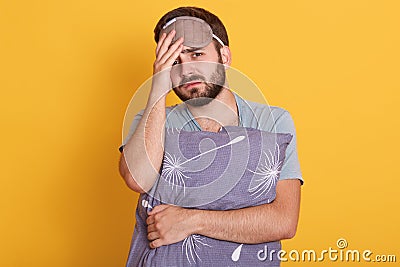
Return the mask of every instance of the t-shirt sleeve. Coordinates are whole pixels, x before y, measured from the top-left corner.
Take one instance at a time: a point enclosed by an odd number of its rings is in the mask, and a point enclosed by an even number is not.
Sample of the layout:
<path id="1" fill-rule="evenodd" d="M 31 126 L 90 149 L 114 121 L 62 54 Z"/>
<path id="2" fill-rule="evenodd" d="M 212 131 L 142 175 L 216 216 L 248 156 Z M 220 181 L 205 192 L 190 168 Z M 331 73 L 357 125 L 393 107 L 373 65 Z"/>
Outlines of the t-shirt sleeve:
<path id="1" fill-rule="evenodd" d="M 138 124 L 143 115 L 144 111 L 145 110 L 141 110 L 138 114 L 136 114 L 130 125 L 129 131 L 127 136 L 124 137 L 123 140 L 122 144 L 119 147 L 119 151 L 122 152 L 124 147 L 129 140 L 132 136 L 137 127 Z"/>
<path id="2" fill-rule="evenodd" d="M 297 139 L 295 127 L 292 117 L 288 111 L 284 111 L 276 120 L 275 125 L 276 132 L 281 133 L 290 133 L 293 137 L 286 150 L 285 156 L 285 160 L 280 174 L 280 180 L 291 179 L 296 179 L 296 178 L 300 180 L 302 185 L 304 183 L 300 167 L 297 150 Z"/>

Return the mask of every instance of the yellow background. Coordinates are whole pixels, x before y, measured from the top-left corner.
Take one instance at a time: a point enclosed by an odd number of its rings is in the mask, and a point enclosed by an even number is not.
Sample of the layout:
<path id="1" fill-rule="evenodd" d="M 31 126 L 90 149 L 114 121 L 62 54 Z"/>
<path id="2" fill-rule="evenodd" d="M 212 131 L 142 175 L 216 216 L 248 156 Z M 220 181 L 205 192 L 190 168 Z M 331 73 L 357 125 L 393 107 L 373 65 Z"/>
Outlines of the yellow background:
<path id="1" fill-rule="evenodd" d="M 336 246 L 336 240 L 341 237 L 346 238 L 350 249 L 370 249 L 376 254 L 396 254 L 400 262 L 399 165 L 400 35 L 400 3 L 396 1 L 234 1 L 230 0 L 208 1 L 37 1 L 1 0 L 0 5 L 0 102 L 1 125 L 0 246 L 0 266 L 124 266 L 134 225 L 134 213 L 137 196 L 125 186 L 117 171 L 124 113 L 135 90 L 151 75 L 155 44 L 152 32 L 157 21 L 166 11 L 181 5 L 198 5 L 216 13 L 226 25 L 230 38 L 234 67 L 242 71 L 255 81 L 263 91 L 270 104 L 280 106 L 290 111 L 296 124 L 299 156 L 305 182 L 302 191 L 301 215 L 297 235 L 293 240 L 283 242 L 284 249 L 314 249 L 318 251 Z M 287 263 L 282 266 L 342 266 L 346 264 L 325 262 L 321 263 Z M 392 266 L 397 264 L 378 264 Z"/>

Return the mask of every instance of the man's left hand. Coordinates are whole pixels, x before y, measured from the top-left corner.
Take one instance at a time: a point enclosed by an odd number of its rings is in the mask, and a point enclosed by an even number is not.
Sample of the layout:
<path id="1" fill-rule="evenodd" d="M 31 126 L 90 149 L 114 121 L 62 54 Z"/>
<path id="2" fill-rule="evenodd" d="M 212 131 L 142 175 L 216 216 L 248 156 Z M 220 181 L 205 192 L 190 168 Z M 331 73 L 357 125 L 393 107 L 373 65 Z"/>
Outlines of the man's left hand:
<path id="1" fill-rule="evenodd" d="M 149 244 L 151 248 L 156 248 L 161 246 L 166 245 L 172 244 L 183 240 L 190 235 L 194 233 L 193 215 L 196 210 L 186 209 L 181 207 L 169 205 L 159 205 L 154 207 L 152 211 L 148 213 L 148 217 L 146 221 L 148 226 L 147 228 Z"/>

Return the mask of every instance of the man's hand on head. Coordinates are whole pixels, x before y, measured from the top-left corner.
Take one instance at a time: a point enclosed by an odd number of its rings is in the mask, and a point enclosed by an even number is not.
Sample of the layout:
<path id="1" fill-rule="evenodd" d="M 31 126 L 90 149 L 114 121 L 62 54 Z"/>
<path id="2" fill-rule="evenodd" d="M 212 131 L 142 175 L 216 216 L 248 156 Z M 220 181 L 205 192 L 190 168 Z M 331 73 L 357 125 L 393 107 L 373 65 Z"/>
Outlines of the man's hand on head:
<path id="1" fill-rule="evenodd" d="M 171 44 L 174 36 L 176 35 L 175 31 L 172 31 L 167 34 L 163 33 L 160 38 L 157 44 L 156 51 L 156 58 L 153 65 L 153 77 L 152 84 L 151 99 L 153 99 L 157 102 L 160 97 L 165 97 L 167 93 L 171 90 L 172 84 L 170 75 L 171 69 L 175 60 L 176 60 L 183 48 L 183 38 L 179 38 L 175 43 Z"/>
<path id="2" fill-rule="evenodd" d="M 153 65 L 153 73 L 155 74 L 167 68 L 171 67 L 176 59 L 179 55 L 183 48 L 183 37 L 179 38 L 175 43 L 171 44 L 174 36 L 177 33 L 173 30 L 167 34 L 165 33 L 162 34 L 157 44 L 156 51 L 156 59 Z"/>
<path id="3" fill-rule="evenodd" d="M 183 240 L 190 235 L 195 233 L 195 226 L 194 217 L 196 210 L 182 208 L 177 206 L 167 205 L 159 205 L 154 207 L 152 211 L 148 213 L 149 216 L 146 221 L 148 226 L 147 228 L 149 244 L 150 248 L 156 248 L 165 245 L 176 243 Z"/>

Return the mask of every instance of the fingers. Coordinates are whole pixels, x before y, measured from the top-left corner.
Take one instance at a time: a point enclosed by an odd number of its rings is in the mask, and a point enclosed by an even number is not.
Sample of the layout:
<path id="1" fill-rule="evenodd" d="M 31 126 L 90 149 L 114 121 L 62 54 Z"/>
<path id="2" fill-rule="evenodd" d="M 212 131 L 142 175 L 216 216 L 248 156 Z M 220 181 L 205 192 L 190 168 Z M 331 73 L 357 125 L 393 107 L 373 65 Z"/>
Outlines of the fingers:
<path id="1" fill-rule="evenodd" d="M 155 220 L 154 216 L 149 216 L 146 220 L 147 225 L 149 225 L 154 224 Z"/>
<path id="2" fill-rule="evenodd" d="M 152 249 L 159 247 L 163 245 L 163 240 L 162 242 L 161 236 L 155 225 L 156 224 L 150 224 L 147 228 L 147 233 L 148 231 L 147 237 L 150 242 L 149 245 Z"/>
<path id="3" fill-rule="evenodd" d="M 164 32 L 159 39 L 159 40 L 156 47 L 156 55 L 158 55 L 160 48 L 163 43 L 165 38 L 166 38 L 166 33 Z"/>
<path id="4" fill-rule="evenodd" d="M 160 63 L 163 64 L 170 66 L 172 66 L 172 64 L 177 57 L 178 57 L 180 52 L 182 51 L 183 45 L 183 38 L 179 38 L 174 44 L 170 46 L 170 47 L 164 55 L 163 54 L 159 60 Z"/>
<path id="5" fill-rule="evenodd" d="M 177 50 L 168 50 L 171 52 L 169 53 L 159 61 L 157 59 L 154 63 L 153 68 L 153 72 L 154 74 L 164 70 L 172 67 L 175 60 L 177 59 L 183 48 L 183 45 L 181 44 L 175 49 Z"/>
<path id="6" fill-rule="evenodd" d="M 175 30 L 172 30 L 172 31 L 168 33 L 168 35 L 161 40 L 159 42 L 160 46 L 159 47 L 158 52 L 156 55 L 156 59 L 159 60 L 162 56 L 168 49 L 172 41 L 172 40 L 176 33 Z"/>
<path id="7" fill-rule="evenodd" d="M 162 204 L 155 207 L 149 212 L 148 213 L 148 217 L 146 220 L 147 225 L 149 225 L 154 224 L 156 220 L 160 220 L 163 216 L 164 215 L 158 214 L 169 207 L 169 205 L 164 205 Z"/>
<path id="8" fill-rule="evenodd" d="M 160 212 L 169 207 L 169 205 L 160 204 L 162 205 L 158 205 L 153 208 L 149 213 L 148 211 L 148 215 L 153 215 Z"/>
<path id="9" fill-rule="evenodd" d="M 153 73 L 157 73 L 167 68 L 172 67 L 174 61 L 179 55 L 183 48 L 183 37 L 179 38 L 176 42 L 171 45 L 173 39 L 176 33 L 174 29 L 168 34 L 163 33 L 160 38 L 156 48 L 156 59 L 153 65 Z"/>
<path id="10" fill-rule="evenodd" d="M 163 245 L 164 245 L 162 240 L 161 239 L 157 239 L 149 243 L 150 248 L 154 249 L 162 246 Z"/>
<path id="11" fill-rule="evenodd" d="M 148 233 L 157 231 L 157 228 L 155 224 L 149 224 L 147 228 L 147 231 Z"/>
<path id="12" fill-rule="evenodd" d="M 149 245 L 152 249 L 162 246 L 162 243 L 161 236 L 158 230 L 157 229 L 155 224 L 150 224 L 147 228 L 147 237 L 150 242 Z M 152 217 L 154 217 L 153 215 Z"/>
<path id="13" fill-rule="evenodd" d="M 156 58 L 157 60 L 167 51 L 170 44 L 171 44 L 172 40 L 175 35 L 175 30 L 173 30 L 167 34 L 165 33 L 164 32 L 157 44 L 156 53 Z"/>
<path id="14" fill-rule="evenodd" d="M 161 204 L 153 208 L 148 214 L 149 215 L 147 219 L 146 218 L 147 228 L 147 237 L 150 242 L 149 245 L 153 249 L 161 246 L 164 245 L 165 240 L 162 239 L 160 233 L 159 220 L 164 216 L 160 214 L 159 213 L 171 206 L 169 205 L 165 205 Z M 157 219 L 157 224 L 156 222 Z"/>
<path id="15" fill-rule="evenodd" d="M 156 231 L 151 231 L 153 232 L 148 232 L 148 233 L 147 237 L 149 241 L 153 241 L 160 238 L 160 236 L 158 232 Z"/>

